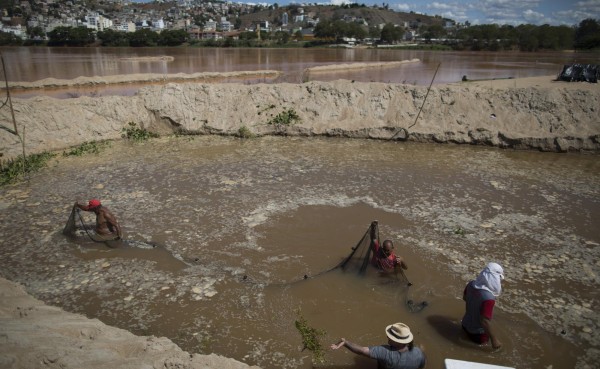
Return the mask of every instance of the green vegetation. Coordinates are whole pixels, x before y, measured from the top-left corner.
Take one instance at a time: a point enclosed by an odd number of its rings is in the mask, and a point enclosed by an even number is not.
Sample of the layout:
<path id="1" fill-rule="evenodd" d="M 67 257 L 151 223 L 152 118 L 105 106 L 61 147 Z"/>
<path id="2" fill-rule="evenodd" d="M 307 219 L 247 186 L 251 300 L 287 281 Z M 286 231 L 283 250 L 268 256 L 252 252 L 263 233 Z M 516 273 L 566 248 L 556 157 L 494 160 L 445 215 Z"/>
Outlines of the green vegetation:
<path id="1" fill-rule="evenodd" d="M 454 234 L 462 236 L 465 236 L 466 232 L 467 233 L 465 229 L 464 229 L 460 226 L 459 226 L 454 229 Z"/>
<path id="2" fill-rule="evenodd" d="M 123 138 L 137 142 L 141 142 L 153 138 L 159 137 L 159 135 L 153 132 L 151 132 L 143 128 L 138 127 L 136 123 L 132 122 L 129 122 L 127 127 L 122 128 L 122 138 Z"/>
<path id="3" fill-rule="evenodd" d="M 278 114 L 273 118 L 267 122 L 267 124 L 272 125 L 292 125 L 301 120 L 300 119 L 300 118 L 295 111 L 295 110 L 290 108 L 290 109 L 284 111 Z"/>
<path id="4" fill-rule="evenodd" d="M 59 26 L 48 33 L 49 40 L 48 42 L 48 46 L 77 46 L 75 47 L 87 46 L 95 42 L 95 37 L 94 32 L 92 29 L 84 27 L 69 27 Z"/>
<path id="5" fill-rule="evenodd" d="M 254 138 L 255 136 L 255 134 L 251 132 L 251 131 L 248 127 L 244 126 L 241 126 L 238 131 L 237 136 L 244 139 Z"/>
<path id="6" fill-rule="evenodd" d="M 63 151 L 63 156 L 81 156 L 85 154 L 97 154 L 106 147 L 110 145 L 108 141 L 92 141 L 90 142 L 85 142 L 78 146 L 74 147 L 67 151 Z"/>
<path id="7" fill-rule="evenodd" d="M 35 172 L 46 166 L 48 160 L 49 160 L 56 155 L 45 151 L 44 153 L 34 154 L 26 157 L 25 162 L 22 157 L 21 157 L 3 162 L 0 162 L 0 186 L 15 182 L 24 174 Z"/>
<path id="8" fill-rule="evenodd" d="M 323 336 L 327 333 L 323 330 L 319 330 L 309 326 L 307 321 L 301 314 L 299 310 L 295 313 L 297 313 L 298 318 L 295 322 L 295 326 L 302 338 L 303 350 L 307 349 L 313 353 L 313 361 L 318 364 L 322 364 L 325 362 L 324 355 L 324 351 L 319 339 L 319 337 Z"/>

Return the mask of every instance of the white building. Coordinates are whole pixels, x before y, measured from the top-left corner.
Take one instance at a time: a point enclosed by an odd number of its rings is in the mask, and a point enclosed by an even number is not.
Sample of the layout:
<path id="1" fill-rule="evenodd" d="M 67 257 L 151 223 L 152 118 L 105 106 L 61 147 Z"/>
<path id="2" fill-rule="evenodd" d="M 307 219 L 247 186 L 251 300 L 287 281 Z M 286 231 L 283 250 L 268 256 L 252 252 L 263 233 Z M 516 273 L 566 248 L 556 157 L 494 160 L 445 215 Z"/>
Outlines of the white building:
<path id="1" fill-rule="evenodd" d="M 136 27 L 134 23 L 130 21 L 128 22 L 118 23 L 113 25 L 112 29 L 118 31 L 123 32 L 127 32 L 131 33 L 136 31 Z"/>
<path id="2" fill-rule="evenodd" d="M 8 33 L 11 33 L 17 37 L 23 39 L 26 37 L 25 30 L 26 29 L 20 26 L 22 25 L 10 26 L 4 26 L 0 21 L 0 31 Z"/>
<path id="3" fill-rule="evenodd" d="M 113 21 L 96 12 L 94 12 L 84 17 L 86 21 L 85 24 L 87 28 L 94 29 L 98 31 L 103 31 L 112 27 Z"/>
<path id="4" fill-rule="evenodd" d="M 221 17 L 221 20 L 219 24 L 219 29 L 224 32 L 230 32 L 234 28 L 233 24 L 226 19 L 226 17 Z"/>
<path id="5" fill-rule="evenodd" d="M 152 21 L 152 28 L 157 30 L 161 30 L 165 28 L 165 26 L 164 22 L 162 18 L 158 19 L 160 20 Z"/>
<path id="6" fill-rule="evenodd" d="M 204 31 L 216 31 L 217 26 L 217 22 L 211 19 L 209 19 L 204 25 Z"/>

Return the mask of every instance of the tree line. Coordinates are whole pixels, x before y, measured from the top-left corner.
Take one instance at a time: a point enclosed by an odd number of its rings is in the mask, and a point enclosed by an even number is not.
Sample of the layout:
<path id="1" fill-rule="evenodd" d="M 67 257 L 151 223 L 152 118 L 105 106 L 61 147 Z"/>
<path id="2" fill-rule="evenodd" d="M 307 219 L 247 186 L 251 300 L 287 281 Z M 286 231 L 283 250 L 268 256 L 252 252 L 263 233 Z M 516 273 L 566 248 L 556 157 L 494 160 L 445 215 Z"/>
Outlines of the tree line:
<path id="1" fill-rule="evenodd" d="M 515 50 L 528 51 L 551 50 L 567 50 L 576 49 L 581 50 L 600 49 L 600 21 L 590 18 L 582 21 L 576 26 L 551 26 L 546 24 L 539 26 L 527 24 L 518 26 L 490 24 L 469 26 L 450 31 L 439 25 L 422 26 L 419 30 L 418 41 L 430 44 L 443 44 L 455 50 L 485 50 L 492 51 Z M 291 34 L 285 31 L 261 32 L 259 41 L 256 32 L 241 32 L 237 40 L 232 39 L 199 41 L 191 40 L 186 30 L 163 30 L 157 33 L 147 28 L 128 33 L 112 30 L 98 31 L 83 27 L 58 27 L 47 34 L 48 40 L 44 42 L 49 46 L 119 46 L 128 47 L 177 46 L 185 44 L 198 44 L 202 46 L 241 47 L 287 46 L 292 41 L 297 43 L 303 39 L 301 31 Z M 344 38 L 353 38 L 360 41 L 369 38 L 377 43 L 393 44 L 403 40 L 407 30 L 390 23 L 386 24 L 382 27 L 368 27 L 352 22 L 338 20 L 324 20 L 318 23 L 314 29 L 315 41 L 304 46 L 328 44 L 339 42 Z M 25 42 L 10 33 L 0 32 L 0 45 L 19 45 L 44 44 L 40 40 L 43 32 L 39 27 L 35 27 L 28 32 L 32 40 Z"/>

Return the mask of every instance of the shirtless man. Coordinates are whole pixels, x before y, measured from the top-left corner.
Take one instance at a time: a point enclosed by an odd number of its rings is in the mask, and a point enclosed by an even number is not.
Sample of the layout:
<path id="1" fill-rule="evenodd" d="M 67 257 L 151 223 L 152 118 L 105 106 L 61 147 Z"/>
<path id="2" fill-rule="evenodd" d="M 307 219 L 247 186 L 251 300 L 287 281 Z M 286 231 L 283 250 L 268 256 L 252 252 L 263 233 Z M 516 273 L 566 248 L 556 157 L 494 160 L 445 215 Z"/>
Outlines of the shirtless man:
<path id="1" fill-rule="evenodd" d="M 110 235 L 116 236 L 116 239 L 122 239 L 122 232 L 120 227 L 115 217 L 109 209 L 101 205 L 100 201 L 96 199 L 91 199 L 93 200 L 89 200 L 88 205 L 82 205 L 77 202 L 76 201 L 75 206 L 81 210 L 93 212 L 96 214 L 96 227 L 95 232 L 99 235 L 105 236 Z"/>
<path id="2" fill-rule="evenodd" d="M 393 243 L 391 240 L 385 240 L 380 248 L 380 246 L 376 231 L 378 223 L 377 221 L 372 221 L 370 234 L 371 238 L 371 247 L 373 251 L 373 255 L 371 263 L 377 268 L 382 271 L 388 272 L 392 271 L 397 267 L 406 270 L 408 268 L 406 263 L 401 256 L 395 255 Z"/>

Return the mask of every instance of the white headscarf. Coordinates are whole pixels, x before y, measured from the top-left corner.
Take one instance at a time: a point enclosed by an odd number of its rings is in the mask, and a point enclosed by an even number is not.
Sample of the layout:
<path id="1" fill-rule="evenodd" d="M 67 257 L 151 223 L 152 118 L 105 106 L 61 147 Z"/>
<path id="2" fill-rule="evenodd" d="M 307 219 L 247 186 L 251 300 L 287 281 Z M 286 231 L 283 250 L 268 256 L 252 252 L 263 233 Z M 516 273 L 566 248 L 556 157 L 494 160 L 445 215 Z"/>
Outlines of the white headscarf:
<path id="1" fill-rule="evenodd" d="M 478 289 L 482 289 L 490 291 L 494 296 L 499 296 L 501 292 L 501 282 L 504 278 L 503 272 L 503 268 L 498 264 L 491 261 L 480 273 L 474 283 L 473 286 Z"/>

